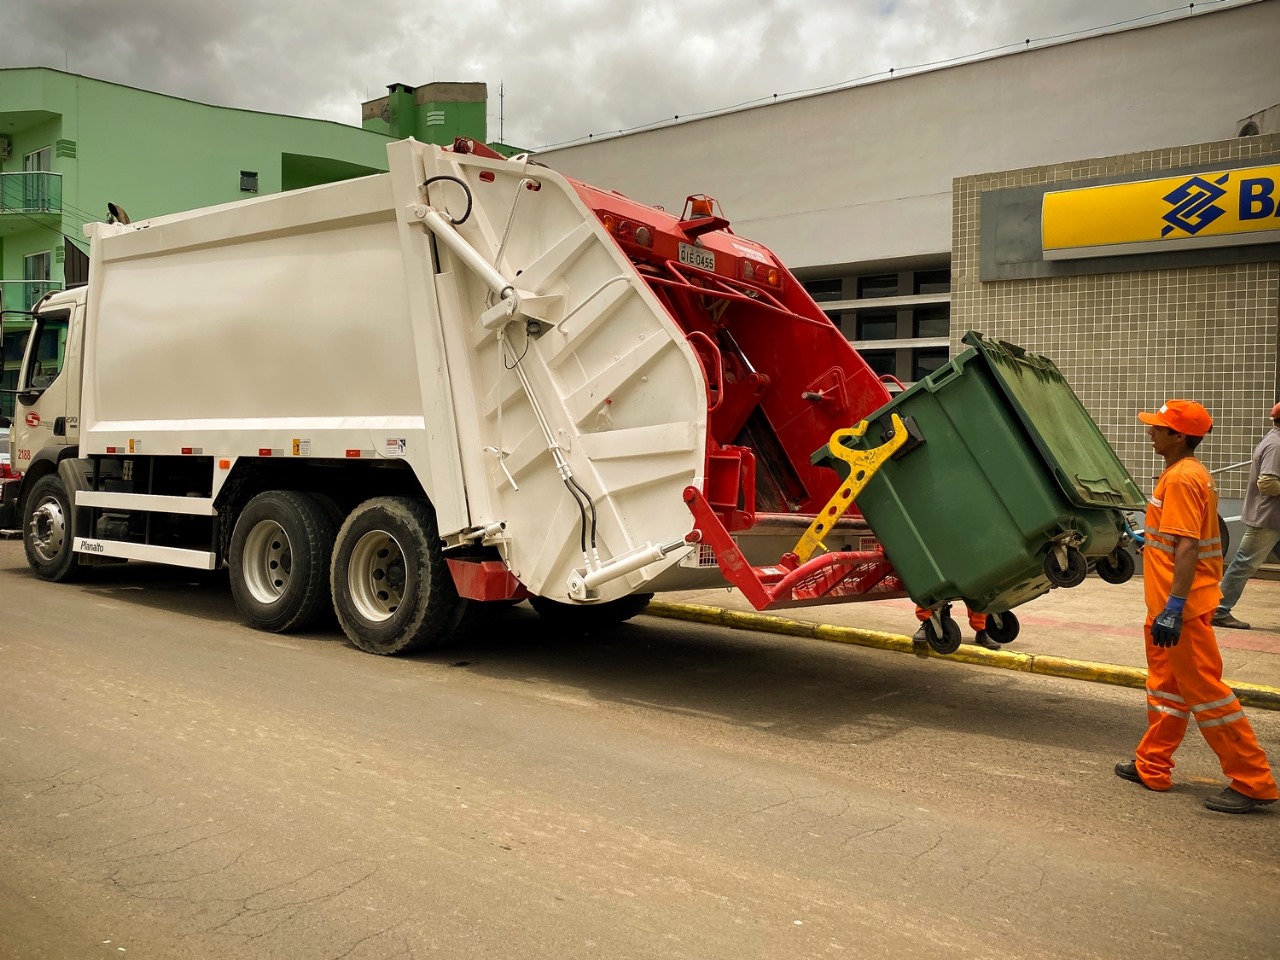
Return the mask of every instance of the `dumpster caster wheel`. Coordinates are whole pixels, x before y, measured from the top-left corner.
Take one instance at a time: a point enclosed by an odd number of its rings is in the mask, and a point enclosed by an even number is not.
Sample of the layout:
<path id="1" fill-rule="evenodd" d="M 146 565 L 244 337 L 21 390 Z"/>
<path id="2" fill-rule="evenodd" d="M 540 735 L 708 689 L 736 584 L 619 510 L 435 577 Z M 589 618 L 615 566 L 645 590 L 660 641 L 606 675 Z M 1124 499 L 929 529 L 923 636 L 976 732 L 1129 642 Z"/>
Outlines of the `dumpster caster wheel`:
<path id="1" fill-rule="evenodd" d="M 1044 560 L 1044 573 L 1053 585 L 1059 587 L 1073 587 L 1083 583 L 1088 571 L 1088 563 L 1082 553 L 1075 547 L 1065 547 L 1065 566 L 1059 564 L 1059 550 L 1051 550 Z"/>
<path id="2" fill-rule="evenodd" d="M 1001 645 L 1011 643 L 1018 637 L 1020 630 L 1020 623 L 1016 615 L 1011 610 L 999 613 L 991 613 L 987 615 L 986 633 L 990 639 Z"/>
<path id="3" fill-rule="evenodd" d="M 926 639 L 929 645 L 933 650 L 942 655 L 949 655 L 954 653 L 961 647 L 962 637 L 960 627 L 950 615 L 945 613 L 941 615 L 943 633 L 940 637 L 936 630 L 936 626 L 932 618 L 924 622 L 924 627 Z"/>
<path id="4" fill-rule="evenodd" d="M 1121 584 L 1131 579 L 1135 572 L 1135 561 L 1132 555 L 1122 547 L 1118 547 L 1111 555 L 1101 558 L 1096 562 L 1095 571 L 1101 579 L 1108 583 Z"/>

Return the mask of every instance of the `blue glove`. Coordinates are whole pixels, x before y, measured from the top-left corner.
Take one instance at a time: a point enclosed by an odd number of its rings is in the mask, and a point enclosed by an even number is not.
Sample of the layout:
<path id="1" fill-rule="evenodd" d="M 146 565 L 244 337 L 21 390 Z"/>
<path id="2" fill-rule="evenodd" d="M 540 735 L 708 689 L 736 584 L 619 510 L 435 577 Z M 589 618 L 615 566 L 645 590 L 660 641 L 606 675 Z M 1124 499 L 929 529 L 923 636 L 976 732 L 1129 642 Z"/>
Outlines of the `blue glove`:
<path id="1" fill-rule="evenodd" d="M 1183 609 L 1186 602 L 1185 598 L 1170 595 L 1164 610 L 1154 620 L 1151 629 L 1152 644 L 1159 647 L 1170 647 L 1175 645 L 1179 642 L 1183 621 Z"/>

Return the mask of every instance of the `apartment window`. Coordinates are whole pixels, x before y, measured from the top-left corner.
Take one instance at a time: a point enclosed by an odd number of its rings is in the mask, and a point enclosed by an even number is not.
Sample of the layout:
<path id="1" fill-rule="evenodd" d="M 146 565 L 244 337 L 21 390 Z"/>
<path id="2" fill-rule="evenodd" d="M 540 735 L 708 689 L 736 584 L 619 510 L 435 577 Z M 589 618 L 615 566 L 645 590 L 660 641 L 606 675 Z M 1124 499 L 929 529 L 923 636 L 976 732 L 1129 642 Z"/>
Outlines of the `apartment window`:
<path id="1" fill-rule="evenodd" d="M 898 296 L 898 277 L 895 273 L 886 275 L 867 276 L 857 279 L 858 299 Z"/>
<path id="2" fill-rule="evenodd" d="M 27 175 L 22 181 L 24 211 L 41 212 L 51 210 L 50 197 L 52 188 L 51 179 L 51 165 L 52 151 L 50 146 L 24 155 L 23 170 Z"/>
<path id="3" fill-rule="evenodd" d="M 48 281 L 51 277 L 51 253 L 47 251 L 24 256 L 24 281 L 31 282 Z"/>
<path id="4" fill-rule="evenodd" d="M 23 167 L 24 172 L 51 172 L 51 164 L 52 152 L 51 147 L 46 147 L 25 155 Z"/>
<path id="5" fill-rule="evenodd" d="M 945 269 L 925 271 L 917 272 L 914 276 L 914 293 L 918 295 L 931 295 L 946 294 L 950 292 L 951 286 L 950 270 Z"/>
<path id="6" fill-rule="evenodd" d="M 857 327 L 855 339 L 859 341 L 882 340 L 897 339 L 897 323 L 896 312 L 891 310 L 878 310 L 876 311 L 862 311 L 857 316 Z"/>
<path id="7" fill-rule="evenodd" d="M 918 338 L 933 338 L 950 336 L 950 310 L 949 305 L 940 305 L 916 308 L 913 312 L 913 322 L 914 336 Z"/>
<path id="8" fill-rule="evenodd" d="M 837 277 L 833 279 L 821 279 L 804 281 L 802 285 L 814 301 L 820 304 L 826 302 L 836 301 L 843 298 L 843 281 Z"/>
<path id="9" fill-rule="evenodd" d="M 257 193 L 259 189 L 258 177 L 258 173 L 253 171 L 240 171 L 240 191 L 244 192 Z"/>
<path id="10" fill-rule="evenodd" d="M 860 355 L 875 374 L 879 375 L 896 375 L 896 351 L 889 350 L 883 351 L 869 350 L 867 351 L 860 351 Z"/>
<path id="11" fill-rule="evenodd" d="M 924 348 L 914 350 L 912 356 L 913 373 L 911 380 L 916 381 L 923 379 L 946 364 L 948 360 L 948 348 Z"/>

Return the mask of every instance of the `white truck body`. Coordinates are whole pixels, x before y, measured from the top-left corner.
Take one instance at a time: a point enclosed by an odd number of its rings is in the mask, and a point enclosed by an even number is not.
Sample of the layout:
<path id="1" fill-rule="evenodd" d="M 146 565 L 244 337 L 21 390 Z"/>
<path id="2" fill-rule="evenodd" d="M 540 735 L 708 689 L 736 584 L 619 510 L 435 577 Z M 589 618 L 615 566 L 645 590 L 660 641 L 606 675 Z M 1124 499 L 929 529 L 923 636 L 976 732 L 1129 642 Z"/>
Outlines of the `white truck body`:
<path id="1" fill-rule="evenodd" d="M 808 464 L 808 453 L 889 396 L 847 342 L 765 248 L 732 234 L 706 201 L 682 219 L 569 180 L 528 159 L 505 160 L 465 142 L 446 150 L 408 140 L 388 146 L 389 173 L 137 222 L 92 223 L 89 287 L 52 295 L 37 306 L 19 385 L 14 447 L 24 478 L 17 503 L 32 568 L 45 579 L 70 579 L 94 563 L 135 558 L 209 569 L 228 562 L 238 604 L 254 626 L 285 630 L 310 620 L 331 596 L 347 634 L 367 650 L 393 653 L 440 640 L 457 624 L 467 600 L 532 599 L 541 611 L 640 609 L 623 601 L 659 590 L 736 583 L 757 606 L 901 594 L 901 587 L 862 523 L 835 520 L 853 496 L 814 519 L 840 482 Z M 838 525 L 845 544 L 809 568 L 807 558 Z M 808 528 L 802 557 L 785 553 Z M 752 566 L 783 554 L 781 566 Z M 758 489 L 771 505 L 757 512 Z"/>
<path id="2" fill-rule="evenodd" d="M 692 525 L 686 506 L 661 488 L 696 483 L 705 454 L 706 412 L 701 372 L 686 340 L 570 186 L 548 170 L 440 151 L 408 141 L 391 146 L 391 173 L 124 225 L 93 225 L 81 427 L 81 453 L 171 455 L 197 449 L 220 460 L 249 456 L 405 459 L 434 505 L 441 535 L 454 538 L 506 524 L 488 539 L 531 593 L 568 599 L 570 579 L 585 568 L 577 506 L 559 475 L 533 408 L 512 365 L 517 352 L 531 351 L 539 362 L 525 364 L 545 402 L 541 410 L 573 475 L 594 500 L 600 517 L 597 550 L 603 561 L 683 538 Z M 432 271 L 432 235 L 421 220 L 420 184 L 441 173 L 464 178 L 476 197 L 472 216 L 455 230 L 505 276 L 538 298 L 537 313 L 551 328 L 537 340 L 515 330 L 506 349 L 479 318 L 495 296 L 441 244 L 439 274 Z M 602 584 L 595 595 L 607 600 L 627 594 L 682 557 L 674 553 L 648 568 Z M 454 183 L 438 182 L 431 199 L 459 210 L 465 199 Z M 542 188 L 524 188 L 533 174 Z"/>

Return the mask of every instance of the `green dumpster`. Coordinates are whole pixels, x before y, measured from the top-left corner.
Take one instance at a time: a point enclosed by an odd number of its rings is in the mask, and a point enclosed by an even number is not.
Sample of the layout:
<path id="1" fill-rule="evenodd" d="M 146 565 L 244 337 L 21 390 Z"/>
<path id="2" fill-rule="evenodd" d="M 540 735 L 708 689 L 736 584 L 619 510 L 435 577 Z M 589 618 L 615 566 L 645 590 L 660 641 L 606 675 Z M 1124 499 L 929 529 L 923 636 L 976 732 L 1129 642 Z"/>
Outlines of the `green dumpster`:
<path id="1" fill-rule="evenodd" d="M 857 504 L 914 601 L 927 608 L 961 598 L 977 611 L 999 614 L 1048 591 L 1053 586 L 1077 585 L 1093 567 L 1107 579 L 1118 583 L 1132 575 L 1132 559 L 1123 546 L 1125 511 L 1143 510 L 1145 498 L 1057 367 L 1050 360 L 970 331 L 962 340 L 970 348 L 872 414 L 866 435 L 850 443 L 869 448 L 883 443 L 891 429 L 889 413 L 897 412 L 914 436 L 895 458 L 884 464 L 858 497 Z M 824 446 L 812 459 L 840 469 L 841 464 Z"/>

